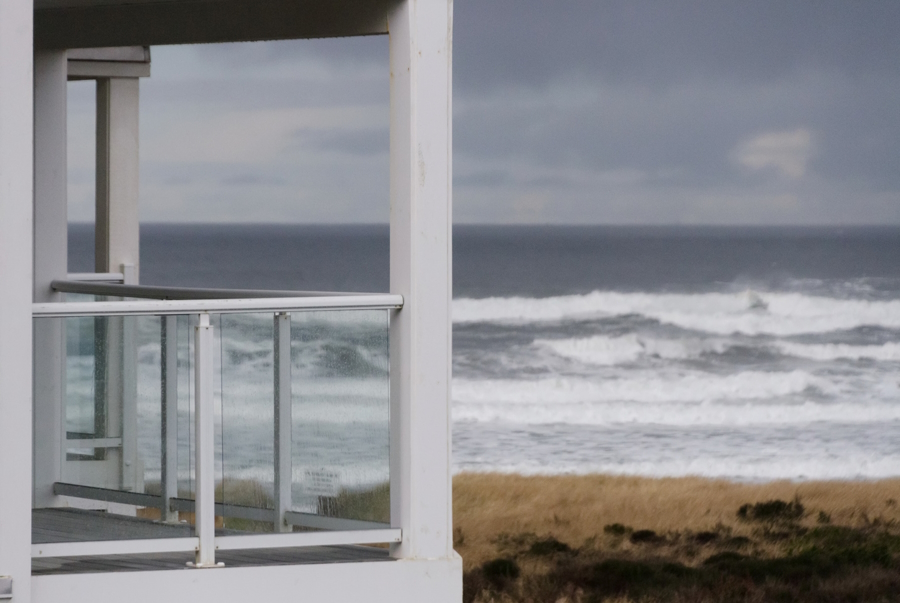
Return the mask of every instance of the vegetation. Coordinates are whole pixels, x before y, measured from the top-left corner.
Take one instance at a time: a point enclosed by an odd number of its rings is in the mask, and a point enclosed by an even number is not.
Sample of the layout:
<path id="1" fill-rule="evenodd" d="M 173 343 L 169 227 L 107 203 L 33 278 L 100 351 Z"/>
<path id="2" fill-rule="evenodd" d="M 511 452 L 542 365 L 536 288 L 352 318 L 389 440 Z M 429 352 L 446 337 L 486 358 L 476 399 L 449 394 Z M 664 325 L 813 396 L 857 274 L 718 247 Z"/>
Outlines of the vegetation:
<path id="1" fill-rule="evenodd" d="M 342 490 L 334 500 L 334 516 L 343 518 L 385 523 L 390 523 L 390 490 L 388 482 L 370 489 L 358 491 Z"/>
<path id="2" fill-rule="evenodd" d="M 465 602 L 629 602 L 810 601 L 841 602 L 900 601 L 900 479 L 871 482 L 840 482 L 743 484 L 695 478 L 664 479 L 600 476 L 562 476 L 534 477 L 463 474 L 454 479 L 455 547 L 464 559 L 464 598 Z"/>

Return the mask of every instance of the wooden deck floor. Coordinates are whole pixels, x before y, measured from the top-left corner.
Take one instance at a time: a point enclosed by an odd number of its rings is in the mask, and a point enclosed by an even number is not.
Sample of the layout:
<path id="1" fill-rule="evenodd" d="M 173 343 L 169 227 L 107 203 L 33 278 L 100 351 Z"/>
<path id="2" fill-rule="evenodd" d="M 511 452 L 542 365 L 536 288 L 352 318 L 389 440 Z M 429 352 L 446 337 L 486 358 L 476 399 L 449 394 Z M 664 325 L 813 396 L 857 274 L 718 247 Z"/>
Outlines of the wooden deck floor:
<path id="1" fill-rule="evenodd" d="M 32 516 L 32 543 L 38 543 L 185 537 L 192 536 L 192 528 L 187 525 L 165 525 L 148 520 L 112 515 L 100 512 L 71 509 L 35 509 Z M 217 560 L 225 563 L 226 567 L 358 562 L 363 561 L 387 561 L 391 560 L 386 549 L 366 546 L 343 545 L 339 546 L 307 547 L 257 550 L 225 551 L 217 553 Z M 32 575 L 71 573 L 168 570 L 186 568 L 186 563 L 193 560 L 193 553 L 173 553 L 32 559 Z M 220 530 L 216 533 L 232 535 L 240 533 L 232 530 Z"/>

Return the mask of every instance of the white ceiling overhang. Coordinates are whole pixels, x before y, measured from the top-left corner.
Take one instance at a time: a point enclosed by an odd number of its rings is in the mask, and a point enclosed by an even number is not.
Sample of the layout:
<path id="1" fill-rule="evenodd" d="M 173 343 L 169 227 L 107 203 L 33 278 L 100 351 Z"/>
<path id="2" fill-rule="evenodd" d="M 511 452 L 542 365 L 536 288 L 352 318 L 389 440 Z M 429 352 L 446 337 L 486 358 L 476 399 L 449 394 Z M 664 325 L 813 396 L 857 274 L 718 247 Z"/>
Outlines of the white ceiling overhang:
<path id="1" fill-rule="evenodd" d="M 35 46 L 41 48 L 89 48 L 119 46 L 147 46 L 165 44 L 178 44 L 374 35 L 387 33 L 387 15 L 401 0 L 35 0 Z"/>

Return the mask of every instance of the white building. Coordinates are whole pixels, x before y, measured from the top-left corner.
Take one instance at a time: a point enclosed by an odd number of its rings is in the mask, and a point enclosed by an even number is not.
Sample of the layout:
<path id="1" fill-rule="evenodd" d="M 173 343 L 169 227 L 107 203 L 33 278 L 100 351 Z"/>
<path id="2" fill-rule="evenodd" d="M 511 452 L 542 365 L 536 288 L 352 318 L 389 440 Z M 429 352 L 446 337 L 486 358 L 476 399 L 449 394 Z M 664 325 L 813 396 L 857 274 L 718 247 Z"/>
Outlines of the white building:
<path id="1" fill-rule="evenodd" d="M 452 549 L 450 449 L 451 149 L 452 0 L 0 0 L 0 598 L 17 602 L 272 601 L 460 601 L 462 562 Z M 149 47 L 156 45 L 368 35 L 389 34 L 390 121 L 390 292 L 350 295 L 319 293 L 164 289 L 140 286 L 138 232 L 139 78 L 150 76 Z M 68 79 L 98 80 L 96 274 L 67 274 L 66 90 Z M 338 362 L 327 380 L 303 369 L 303 345 L 324 333 L 358 335 L 368 353 L 384 359 L 384 368 L 361 375 Z M 251 370 L 226 354 L 229 333 L 253 333 L 267 360 Z M 225 388 L 249 389 L 257 386 L 255 401 L 225 408 Z"/>

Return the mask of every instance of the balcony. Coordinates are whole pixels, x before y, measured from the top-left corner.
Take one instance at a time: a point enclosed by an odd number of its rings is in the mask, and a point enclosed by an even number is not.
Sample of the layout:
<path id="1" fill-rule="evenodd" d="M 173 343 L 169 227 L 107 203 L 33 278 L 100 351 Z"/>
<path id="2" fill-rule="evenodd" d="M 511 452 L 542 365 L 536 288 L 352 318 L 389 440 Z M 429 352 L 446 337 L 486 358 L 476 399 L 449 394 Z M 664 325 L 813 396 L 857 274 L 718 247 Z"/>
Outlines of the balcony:
<path id="1" fill-rule="evenodd" d="M 4 126 L 0 142 L 0 277 L 0 550 L 0 597 L 23 603 L 66 601 L 150 603 L 160 600 L 202 602 L 278 600 L 290 595 L 312 600 L 460 601 L 462 565 L 453 550 L 450 480 L 450 342 L 452 175 L 452 2 L 240 0 L 150 2 L 142 0 L 3 0 L 0 4 L 0 113 Z M 139 80 L 150 72 L 145 46 L 388 34 L 389 134 L 390 295 L 352 295 L 140 289 Z M 97 80 L 95 273 L 88 282 L 67 275 L 67 80 Z"/>
<path id="2" fill-rule="evenodd" d="M 248 566 L 390 559 L 386 549 L 360 545 L 399 543 L 403 536 L 391 514 L 391 435 L 390 326 L 392 315 L 404 306 L 400 295 L 218 290 L 147 287 L 74 279 L 52 282 L 55 292 L 67 294 L 65 303 L 34 304 L 35 339 L 62 342 L 60 347 L 35 346 L 36 423 L 60 424 L 58 444 L 35 448 L 35 506 L 32 517 L 32 565 L 35 575 L 220 565 Z M 93 280 L 118 276 L 83 275 Z"/>

